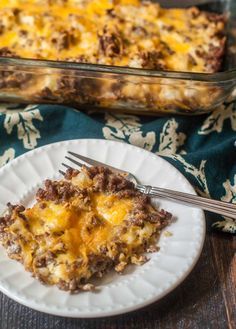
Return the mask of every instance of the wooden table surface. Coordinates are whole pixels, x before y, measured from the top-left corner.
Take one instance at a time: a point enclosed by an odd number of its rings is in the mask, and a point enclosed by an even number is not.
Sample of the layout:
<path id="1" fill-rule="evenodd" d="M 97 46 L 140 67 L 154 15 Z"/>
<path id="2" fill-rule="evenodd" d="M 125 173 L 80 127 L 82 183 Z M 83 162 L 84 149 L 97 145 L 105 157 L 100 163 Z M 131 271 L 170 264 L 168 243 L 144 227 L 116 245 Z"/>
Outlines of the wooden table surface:
<path id="1" fill-rule="evenodd" d="M 203 329 L 224 329 L 228 328 L 232 329 L 236 328 L 236 303 L 235 298 L 236 276 L 235 237 L 221 233 L 207 233 L 207 236 L 202 254 L 195 268 L 185 281 L 176 289 L 162 300 L 151 305 L 141 310 L 124 315 L 109 318 L 97 319 L 74 319 L 57 317 L 41 313 L 20 305 L 2 294 L 0 294 L 0 329 L 73 329 L 77 328 L 86 329 L 112 329 L 119 328 L 130 329 L 134 328 L 147 329 L 181 329 L 185 328 L 194 329 L 198 328 Z"/>

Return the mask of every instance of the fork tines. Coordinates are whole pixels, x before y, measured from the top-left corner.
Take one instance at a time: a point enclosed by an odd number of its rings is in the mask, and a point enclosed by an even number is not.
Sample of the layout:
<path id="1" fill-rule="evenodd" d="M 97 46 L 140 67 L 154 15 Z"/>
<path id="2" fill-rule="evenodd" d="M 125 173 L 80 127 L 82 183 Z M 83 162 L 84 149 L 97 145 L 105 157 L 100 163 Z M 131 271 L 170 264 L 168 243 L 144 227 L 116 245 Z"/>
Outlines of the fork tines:
<path id="1" fill-rule="evenodd" d="M 92 159 L 76 153 L 74 152 L 68 151 L 69 156 L 65 156 L 65 160 L 66 159 L 72 163 L 72 166 L 65 163 L 62 163 L 62 165 L 68 169 L 68 168 L 75 169 L 73 165 L 75 165 L 75 167 L 81 169 L 82 166 L 90 167 L 93 166 L 97 166 L 109 168 L 111 170 L 118 173 L 125 174 L 129 174 L 130 177 L 131 175 L 131 174 L 126 172 L 126 171 L 119 169 L 105 163 L 100 162 L 96 160 Z M 59 170 L 60 173 L 64 175 L 65 175 L 65 171 L 64 173 L 62 170 Z M 78 160 L 79 158 L 79 162 Z"/>
<path id="2" fill-rule="evenodd" d="M 65 156 L 65 160 L 66 159 L 73 164 L 77 166 L 76 167 L 80 169 L 84 166 L 88 167 L 93 166 L 100 166 L 105 165 L 97 161 L 86 157 L 70 151 L 68 151 L 68 154 L 71 156 Z M 62 165 L 68 169 L 75 169 L 73 165 L 72 166 L 65 163 L 62 163 Z M 65 172 L 61 170 L 58 171 L 63 175 L 65 175 Z M 75 160 L 77 159 L 78 159 L 81 161 Z M 73 157 L 77 158 L 75 159 Z"/>

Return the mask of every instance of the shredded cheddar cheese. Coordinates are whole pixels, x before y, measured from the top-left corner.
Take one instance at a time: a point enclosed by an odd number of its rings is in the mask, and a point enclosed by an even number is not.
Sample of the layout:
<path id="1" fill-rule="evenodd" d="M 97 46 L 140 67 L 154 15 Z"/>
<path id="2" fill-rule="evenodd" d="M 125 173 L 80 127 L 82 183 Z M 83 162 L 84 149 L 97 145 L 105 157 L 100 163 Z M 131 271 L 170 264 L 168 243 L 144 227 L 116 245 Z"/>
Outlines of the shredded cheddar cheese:
<path id="1" fill-rule="evenodd" d="M 185 9 L 163 9 L 156 3 L 144 2 L 137 0 L 53 0 L 10 0 L 0 2 L 0 50 L 7 48 L 12 55 L 29 58 L 73 61 L 113 65 L 182 71 L 205 72 L 211 72 L 219 69 L 219 55 L 214 56 L 209 53 L 218 53 L 224 46 L 224 39 L 221 34 L 224 28 L 224 21 L 217 16 L 202 12 L 195 8 Z M 213 59 L 210 64 L 208 58 Z M 214 64 L 216 59 L 218 64 Z"/>

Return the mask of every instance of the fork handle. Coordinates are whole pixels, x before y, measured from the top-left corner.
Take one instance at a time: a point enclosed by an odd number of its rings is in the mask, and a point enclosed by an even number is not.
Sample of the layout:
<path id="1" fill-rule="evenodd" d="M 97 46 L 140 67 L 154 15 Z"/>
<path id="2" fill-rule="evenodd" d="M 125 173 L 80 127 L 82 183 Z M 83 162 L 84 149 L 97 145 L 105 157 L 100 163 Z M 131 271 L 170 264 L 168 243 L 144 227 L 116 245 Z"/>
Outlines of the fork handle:
<path id="1" fill-rule="evenodd" d="M 203 197 L 182 192 L 174 191 L 169 189 L 154 187 L 146 185 L 137 185 L 136 188 L 141 192 L 148 196 L 153 197 L 159 197 L 168 199 L 173 200 L 186 205 L 191 206 L 195 206 L 205 210 L 225 216 L 236 219 L 236 204 L 216 200 Z"/>

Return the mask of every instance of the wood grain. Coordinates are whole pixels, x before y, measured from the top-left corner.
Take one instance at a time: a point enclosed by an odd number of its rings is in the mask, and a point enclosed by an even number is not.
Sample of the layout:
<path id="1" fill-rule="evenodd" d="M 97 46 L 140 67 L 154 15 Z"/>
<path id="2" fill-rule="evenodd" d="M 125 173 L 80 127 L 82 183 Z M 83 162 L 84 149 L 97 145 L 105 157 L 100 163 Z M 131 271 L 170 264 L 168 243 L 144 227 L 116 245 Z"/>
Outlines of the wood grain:
<path id="1" fill-rule="evenodd" d="M 141 310 L 121 316 L 99 319 L 76 319 L 62 318 L 49 315 L 34 311 L 11 300 L 2 294 L 0 294 L 0 329 L 75 329 L 79 328 L 84 329 L 131 329 L 135 328 L 146 329 L 217 329 L 236 328 L 236 303 L 235 299 L 236 275 L 235 237 L 221 233 L 208 233 L 206 239 L 201 257 L 195 268 L 186 280 L 174 291 L 159 302 L 153 304 Z"/>

